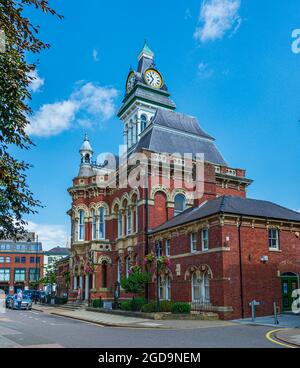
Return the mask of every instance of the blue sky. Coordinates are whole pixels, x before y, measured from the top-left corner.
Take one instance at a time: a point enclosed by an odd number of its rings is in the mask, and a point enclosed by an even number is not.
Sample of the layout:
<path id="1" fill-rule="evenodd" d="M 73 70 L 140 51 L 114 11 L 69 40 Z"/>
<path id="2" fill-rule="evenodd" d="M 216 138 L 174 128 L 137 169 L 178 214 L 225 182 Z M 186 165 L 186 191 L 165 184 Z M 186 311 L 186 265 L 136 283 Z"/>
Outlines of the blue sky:
<path id="1" fill-rule="evenodd" d="M 124 85 L 130 65 L 136 68 L 137 56 L 146 38 L 155 55 L 157 67 L 162 73 L 179 111 L 196 116 L 205 130 L 216 138 L 217 145 L 231 167 L 247 168 L 247 176 L 255 180 L 248 193 L 249 197 L 270 200 L 293 209 L 300 209 L 299 180 L 300 96 L 299 92 L 300 78 L 300 55 L 291 52 L 292 30 L 300 28 L 299 1 L 259 0 L 209 0 L 204 3 L 200 0 L 189 0 L 178 2 L 169 0 L 101 2 L 96 0 L 86 2 L 60 1 L 55 9 L 66 17 L 61 21 L 53 17 L 35 13 L 31 15 L 33 22 L 41 26 L 40 36 L 52 45 L 50 49 L 37 56 L 28 56 L 31 61 L 38 59 L 38 78 L 32 87 L 33 93 L 32 107 L 34 111 L 30 133 L 37 146 L 21 156 L 35 166 L 29 171 L 29 183 L 35 195 L 46 207 L 40 210 L 38 215 L 29 217 L 30 228 L 38 232 L 47 247 L 57 244 L 62 246 L 69 231 L 69 219 L 66 213 L 71 203 L 67 190 L 78 170 L 80 159 L 78 151 L 86 129 L 89 134 L 91 143 L 96 153 L 108 151 L 117 152 L 118 145 L 122 140 L 122 124 L 115 115 L 124 95 Z"/>

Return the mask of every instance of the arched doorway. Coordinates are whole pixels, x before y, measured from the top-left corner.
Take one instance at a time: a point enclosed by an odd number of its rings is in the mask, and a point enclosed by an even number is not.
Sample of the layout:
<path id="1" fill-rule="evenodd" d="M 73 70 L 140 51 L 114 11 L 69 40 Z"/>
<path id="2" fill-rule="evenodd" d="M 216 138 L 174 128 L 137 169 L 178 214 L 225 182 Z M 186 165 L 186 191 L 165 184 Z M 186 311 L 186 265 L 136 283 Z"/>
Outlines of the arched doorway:
<path id="1" fill-rule="evenodd" d="M 293 290 L 300 288 L 299 287 L 299 277 L 296 273 L 290 272 L 286 272 L 281 274 L 281 287 L 282 299 L 283 311 L 289 311 L 292 309 L 292 305 L 294 300 L 292 296 Z"/>

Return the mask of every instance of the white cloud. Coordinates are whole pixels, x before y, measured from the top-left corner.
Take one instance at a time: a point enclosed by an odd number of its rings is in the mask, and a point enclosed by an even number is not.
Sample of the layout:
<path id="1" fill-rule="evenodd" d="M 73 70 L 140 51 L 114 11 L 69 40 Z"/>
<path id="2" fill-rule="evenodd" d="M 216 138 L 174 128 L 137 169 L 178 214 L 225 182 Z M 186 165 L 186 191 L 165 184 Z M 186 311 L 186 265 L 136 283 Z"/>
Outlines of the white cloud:
<path id="1" fill-rule="evenodd" d="M 59 246 L 66 247 L 69 240 L 69 236 L 67 231 L 65 227 L 61 225 L 38 224 L 30 221 L 28 221 L 27 230 L 35 233 L 39 236 L 39 241 L 42 242 L 43 250 L 48 250 L 54 247 Z"/>
<path id="2" fill-rule="evenodd" d="M 30 124 L 27 128 L 27 133 L 31 135 L 42 136 L 49 136 L 58 134 L 65 130 L 69 129 L 71 126 L 71 124 L 75 117 L 75 114 L 78 108 L 78 104 L 76 102 L 69 100 L 64 101 L 51 104 L 45 104 L 34 114 L 30 120 Z"/>
<path id="3" fill-rule="evenodd" d="M 38 73 L 37 69 L 36 69 L 32 71 L 27 75 L 32 79 L 30 84 L 29 87 L 32 92 L 38 92 L 43 85 L 45 80 L 38 75 Z"/>
<path id="4" fill-rule="evenodd" d="M 198 64 L 198 68 L 197 73 L 199 77 L 199 78 L 204 79 L 208 79 L 212 77 L 214 73 L 214 70 L 209 67 L 209 65 L 203 62 L 202 62 Z"/>
<path id="5" fill-rule="evenodd" d="M 92 56 L 94 61 L 96 62 L 100 61 L 99 60 L 98 50 L 94 48 L 92 52 Z"/>
<path id="6" fill-rule="evenodd" d="M 196 29 L 194 33 L 194 38 L 202 42 L 212 41 L 217 39 L 221 39 L 225 34 L 229 30 L 233 29 L 232 35 L 237 31 L 241 24 L 242 20 L 239 13 L 241 2 L 240 0 L 203 0 L 201 7 L 200 16 L 199 20 L 200 24 Z"/>
<path id="7" fill-rule="evenodd" d="M 79 102 L 80 102 L 80 108 L 86 111 L 92 115 L 98 116 L 105 120 L 109 119 L 114 115 L 115 111 L 115 106 L 114 101 L 118 94 L 116 89 L 112 88 L 97 86 L 92 83 L 87 83 L 82 86 L 80 90 L 76 92 L 71 97 Z"/>
<path id="8" fill-rule="evenodd" d="M 41 136 L 49 136 L 56 135 L 77 125 L 75 124 L 81 125 L 82 121 L 89 121 L 93 126 L 111 118 L 115 112 L 115 100 L 119 92 L 115 88 L 98 86 L 92 83 L 81 84 L 77 84 L 75 89 L 67 100 L 62 101 L 49 104 L 45 104 L 37 111 L 33 115 L 30 119 L 30 124 L 27 128 L 27 133 L 30 135 Z"/>

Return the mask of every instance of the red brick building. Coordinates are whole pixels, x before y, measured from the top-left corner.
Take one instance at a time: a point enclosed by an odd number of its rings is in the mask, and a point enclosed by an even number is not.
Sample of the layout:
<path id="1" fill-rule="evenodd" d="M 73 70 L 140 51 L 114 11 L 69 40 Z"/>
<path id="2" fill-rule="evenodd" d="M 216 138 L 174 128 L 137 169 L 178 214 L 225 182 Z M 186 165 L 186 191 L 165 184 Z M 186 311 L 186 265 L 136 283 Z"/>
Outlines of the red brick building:
<path id="1" fill-rule="evenodd" d="M 33 283 L 39 280 L 43 275 L 44 259 L 42 247 L 42 244 L 36 241 L 34 233 L 29 233 L 17 241 L 9 240 L 0 240 L 0 289 L 4 290 L 7 293 L 15 293 L 19 289 L 25 290 L 32 288 Z"/>
<path id="2" fill-rule="evenodd" d="M 255 299 L 261 302 L 258 313 L 272 313 L 272 306 L 275 301 L 288 310 L 291 305 L 291 290 L 298 287 L 298 277 L 300 270 L 300 214 L 267 202 L 246 199 L 246 188 L 253 182 L 246 177 L 245 169 L 232 168 L 227 164 L 218 150 L 212 137 L 202 130 L 196 118 L 177 112 L 162 76 L 155 66 L 153 52 L 145 45 L 138 58 L 137 71 L 131 70 L 126 81 L 126 93 L 118 115 L 124 125 L 124 141 L 125 153 L 121 152 L 120 157 L 108 154 L 102 162 L 93 163 L 93 152 L 87 136 L 80 150 L 81 160 L 80 169 L 69 192 L 72 197 L 72 207 L 69 213 L 72 224 L 72 250 L 70 260 L 72 287 L 69 299 L 75 299 L 79 286 L 85 299 L 101 297 L 111 301 L 122 276 L 127 276 L 133 263 L 144 267 L 144 256 L 157 249 L 171 259 L 171 264 L 159 276 L 160 298 L 193 302 L 218 311 L 223 318 L 246 316 L 250 313 L 249 302 Z M 156 276 L 152 269 L 153 277 L 149 289 L 150 300 L 156 298 Z M 121 290 L 121 298 L 128 297 Z"/>

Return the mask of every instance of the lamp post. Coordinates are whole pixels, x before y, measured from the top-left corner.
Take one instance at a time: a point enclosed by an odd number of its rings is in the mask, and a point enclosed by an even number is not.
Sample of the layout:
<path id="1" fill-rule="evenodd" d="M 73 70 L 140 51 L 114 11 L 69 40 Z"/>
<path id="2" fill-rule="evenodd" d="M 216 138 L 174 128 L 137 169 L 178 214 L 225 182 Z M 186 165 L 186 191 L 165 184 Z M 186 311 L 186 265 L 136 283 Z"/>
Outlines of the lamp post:
<path id="1" fill-rule="evenodd" d="M 145 166 L 144 187 L 145 185 L 145 226 L 144 230 L 145 234 L 145 255 L 147 255 L 149 251 L 149 239 L 148 235 L 149 227 L 149 213 L 148 215 L 149 207 L 149 201 L 148 182 L 148 161 Z M 149 303 L 149 285 L 147 282 L 145 289 L 145 298 Z"/>
<path id="2" fill-rule="evenodd" d="M 36 264 L 35 271 L 35 277 L 34 277 L 36 293 L 34 296 L 34 301 L 36 305 L 37 302 L 37 294 L 38 284 L 37 286 L 38 278 L 38 254 L 39 248 L 38 250 L 39 246 L 38 235 L 36 237 L 36 253 L 35 266 Z"/>
<path id="3" fill-rule="evenodd" d="M 158 259 L 160 255 L 160 247 L 159 242 L 156 242 L 156 285 L 157 303 L 156 308 L 159 313 L 160 309 L 160 305 L 159 288 L 159 263 Z"/>
<path id="4" fill-rule="evenodd" d="M 35 261 L 36 265 L 35 274 L 36 290 L 37 289 L 38 273 L 38 260 L 39 242 L 38 240 L 39 238 L 37 234 L 36 239 L 36 263 Z"/>

